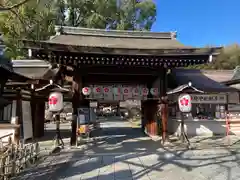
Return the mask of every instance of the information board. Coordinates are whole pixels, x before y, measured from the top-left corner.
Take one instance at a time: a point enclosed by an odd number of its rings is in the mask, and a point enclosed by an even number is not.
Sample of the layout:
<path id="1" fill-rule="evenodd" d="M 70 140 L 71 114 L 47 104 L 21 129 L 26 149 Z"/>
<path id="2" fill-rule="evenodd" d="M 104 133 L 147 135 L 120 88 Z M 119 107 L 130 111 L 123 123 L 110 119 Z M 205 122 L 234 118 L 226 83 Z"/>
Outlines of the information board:
<path id="1" fill-rule="evenodd" d="M 90 121 L 90 109 L 85 107 L 80 107 L 82 108 L 78 108 L 78 120 L 77 118 L 78 122 L 79 125 L 84 124 L 88 124 Z"/>

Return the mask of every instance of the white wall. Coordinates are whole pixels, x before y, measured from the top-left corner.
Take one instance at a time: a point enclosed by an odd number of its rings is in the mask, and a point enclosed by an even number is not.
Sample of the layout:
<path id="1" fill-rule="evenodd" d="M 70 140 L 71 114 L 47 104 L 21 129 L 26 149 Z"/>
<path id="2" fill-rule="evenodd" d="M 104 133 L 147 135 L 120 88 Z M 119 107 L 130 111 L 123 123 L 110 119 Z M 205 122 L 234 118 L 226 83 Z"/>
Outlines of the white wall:
<path id="1" fill-rule="evenodd" d="M 226 124 L 225 120 L 198 120 L 200 121 L 192 120 L 186 120 L 185 122 L 185 126 L 184 126 L 186 134 L 189 136 L 211 136 L 216 134 L 219 135 L 225 135 L 226 133 Z M 181 120 L 179 119 L 173 119 L 169 118 L 168 125 L 168 129 L 170 133 L 174 133 L 176 135 L 180 135 L 181 133 L 181 126 L 180 124 Z"/>

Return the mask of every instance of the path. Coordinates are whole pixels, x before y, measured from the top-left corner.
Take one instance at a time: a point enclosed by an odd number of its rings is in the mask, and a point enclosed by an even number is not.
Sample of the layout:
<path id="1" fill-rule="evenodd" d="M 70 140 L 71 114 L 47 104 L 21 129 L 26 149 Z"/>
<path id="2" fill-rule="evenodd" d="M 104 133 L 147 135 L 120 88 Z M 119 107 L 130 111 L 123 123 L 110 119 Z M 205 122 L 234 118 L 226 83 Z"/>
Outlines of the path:
<path id="1" fill-rule="evenodd" d="M 123 121 L 102 122 L 103 129 L 93 141 L 83 148 L 79 149 L 67 149 L 57 156 L 50 157 L 43 163 L 39 165 L 37 169 L 33 169 L 17 178 L 19 180 L 40 180 L 44 179 L 55 180 L 139 180 L 227 180 L 236 180 L 240 179 L 240 163 L 239 165 L 240 152 L 236 150 L 220 149 L 196 150 L 169 150 L 162 147 L 159 142 L 155 142 L 141 133 L 139 129 L 132 129 L 130 123 Z"/>

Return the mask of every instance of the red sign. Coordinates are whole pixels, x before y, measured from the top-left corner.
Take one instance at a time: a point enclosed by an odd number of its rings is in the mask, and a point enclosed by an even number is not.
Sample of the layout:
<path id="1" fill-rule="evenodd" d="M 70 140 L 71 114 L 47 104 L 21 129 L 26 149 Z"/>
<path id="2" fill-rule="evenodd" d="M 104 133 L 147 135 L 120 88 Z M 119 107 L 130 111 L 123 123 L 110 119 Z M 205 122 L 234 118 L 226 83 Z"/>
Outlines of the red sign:
<path id="1" fill-rule="evenodd" d="M 58 100 L 55 96 L 51 96 L 50 98 L 49 96 L 49 105 L 56 105 Z"/>
<path id="2" fill-rule="evenodd" d="M 179 109 L 181 112 L 190 112 L 192 107 L 192 103 L 191 100 L 192 100 L 190 95 L 188 94 L 181 94 L 178 99 Z"/>

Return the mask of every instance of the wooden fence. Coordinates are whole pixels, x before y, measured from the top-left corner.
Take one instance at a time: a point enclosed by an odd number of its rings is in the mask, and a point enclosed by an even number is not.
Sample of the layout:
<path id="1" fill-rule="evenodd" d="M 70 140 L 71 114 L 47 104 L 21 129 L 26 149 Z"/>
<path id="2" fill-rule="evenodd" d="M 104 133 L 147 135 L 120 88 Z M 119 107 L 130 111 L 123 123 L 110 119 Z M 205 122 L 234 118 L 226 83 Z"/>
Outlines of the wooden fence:
<path id="1" fill-rule="evenodd" d="M 1 153 L 0 151 L 0 180 L 7 180 L 16 175 L 25 169 L 33 166 L 39 158 L 40 156 L 40 148 L 38 143 L 33 143 L 21 146 L 20 146 L 10 142 L 3 146 Z M 1 139 L 6 138 L 6 136 L 2 137 L 0 137 L 0 141 L 1 143 Z M 12 134 L 8 136 L 11 138 Z"/>
<path id="2" fill-rule="evenodd" d="M 13 133 L 8 133 L 10 134 L 7 134 L 3 136 L 0 137 L 0 153 L 5 152 L 12 143 L 13 141 L 12 136 L 13 138 Z"/>

